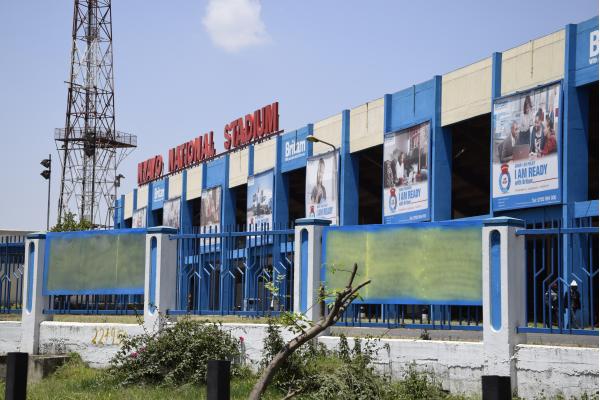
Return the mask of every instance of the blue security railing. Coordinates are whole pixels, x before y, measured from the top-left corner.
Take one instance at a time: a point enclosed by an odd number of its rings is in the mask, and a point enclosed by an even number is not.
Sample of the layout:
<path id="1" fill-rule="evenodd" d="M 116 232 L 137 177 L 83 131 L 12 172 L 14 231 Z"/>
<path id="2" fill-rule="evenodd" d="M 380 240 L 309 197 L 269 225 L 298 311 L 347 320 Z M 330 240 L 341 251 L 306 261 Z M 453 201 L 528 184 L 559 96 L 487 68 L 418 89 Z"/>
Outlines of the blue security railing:
<path id="1" fill-rule="evenodd" d="M 190 232 L 172 235 L 171 240 L 177 240 L 177 308 L 166 311 L 172 315 L 188 314 L 221 315 L 233 314 L 251 316 L 276 315 L 283 311 L 291 311 L 293 306 L 294 244 L 294 230 L 286 227 L 271 229 L 267 226 L 256 226 L 246 230 L 235 227 L 227 227 L 221 232 L 211 228 L 195 228 Z"/>
<path id="2" fill-rule="evenodd" d="M 434 305 L 410 304 L 352 304 L 337 323 L 338 326 L 369 327 L 402 328 L 411 329 L 447 330 L 471 330 L 478 331 L 482 330 L 482 306 Z"/>
<path id="3" fill-rule="evenodd" d="M 560 220 L 554 220 L 527 224 L 526 229 L 517 230 L 517 234 L 525 236 L 526 256 L 526 300 L 524 305 L 527 317 L 527 324 L 518 328 L 518 332 L 535 333 L 598 335 L 598 201 L 575 203 L 575 216 L 567 227 L 561 226 Z"/>
<path id="4" fill-rule="evenodd" d="M 143 311 L 144 295 L 125 295 L 111 294 L 109 295 L 52 295 L 48 297 L 48 302 L 46 306 L 43 310 L 44 314 L 52 314 L 57 315 L 61 314 L 84 315 L 143 315 Z"/>
<path id="5" fill-rule="evenodd" d="M 17 313 L 21 313 L 23 290 L 24 261 L 25 251 L 25 237 L 19 236 L 8 236 L 4 237 L 0 237 L 0 314 Z"/>

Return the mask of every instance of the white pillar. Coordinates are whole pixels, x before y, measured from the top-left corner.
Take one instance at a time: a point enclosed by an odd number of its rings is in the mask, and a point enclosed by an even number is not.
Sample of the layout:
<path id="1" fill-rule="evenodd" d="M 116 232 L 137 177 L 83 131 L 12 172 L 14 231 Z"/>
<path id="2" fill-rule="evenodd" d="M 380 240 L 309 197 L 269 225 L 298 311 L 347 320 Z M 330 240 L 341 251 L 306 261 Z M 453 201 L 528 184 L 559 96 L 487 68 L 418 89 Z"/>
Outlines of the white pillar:
<path id="1" fill-rule="evenodd" d="M 177 240 L 169 239 L 169 235 L 176 234 L 177 229 L 169 227 L 159 226 L 147 228 L 146 243 L 146 251 L 144 297 L 144 327 L 150 332 L 158 330 L 168 309 L 174 309 L 176 305 L 177 261 Z"/>
<path id="2" fill-rule="evenodd" d="M 317 321 L 320 317 L 320 313 L 319 306 L 316 302 L 318 295 L 320 283 L 321 265 L 321 242 L 323 230 L 326 226 L 330 225 L 331 221 L 320 219 L 305 218 L 296 220 L 295 231 L 294 274 L 294 298 L 293 311 L 305 314 L 310 320 Z"/>
<path id="3" fill-rule="evenodd" d="M 482 239 L 483 269 L 482 273 L 483 285 L 483 335 L 484 355 L 483 376 L 491 376 L 510 377 L 511 385 L 511 392 L 517 389 L 516 368 L 514 357 L 516 345 L 522 342 L 523 335 L 517 333 L 517 327 L 526 325 L 525 299 L 526 291 L 525 247 L 524 235 L 517 236 L 515 231 L 525 228 L 524 221 L 511 218 L 499 217 L 486 220 L 482 231 Z"/>
<path id="4" fill-rule="evenodd" d="M 46 320 L 51 320 L 53 315 L 46 315 L 42 312 L 44 307 L 48 302 L 48 297 L 42 295 L 45 258 L 45 253 L 46 233 L 34 233 L 28 235 L 25 244 L 24 272 L 23 289 L 23 297 L 21 326 L 22 330 L 21 351 L 36 355 L 39 351 L 39 343 L 40 323 Z"/>

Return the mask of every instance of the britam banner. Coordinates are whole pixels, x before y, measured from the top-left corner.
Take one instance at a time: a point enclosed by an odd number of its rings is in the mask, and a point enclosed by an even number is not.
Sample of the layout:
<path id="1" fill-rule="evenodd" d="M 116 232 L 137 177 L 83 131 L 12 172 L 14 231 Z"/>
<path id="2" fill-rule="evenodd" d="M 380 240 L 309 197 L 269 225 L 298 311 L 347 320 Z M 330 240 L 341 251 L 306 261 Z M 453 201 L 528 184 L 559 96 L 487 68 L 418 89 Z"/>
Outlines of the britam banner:
<path id="1" fill-rule="evenodd" d="M 492 172 L 493 206 L 494 210 L 506 210 L 551 204 L 560 202 L 560 121 L 561 87 L 560 82 L 543 87 L 498 99 L 494 102 L 492 126 L 493 135 L 492 142 Z"/>
<path id="2" fill-rule="evenodd" d="M 327 153 L 311 157 L 307 160 L 306 171 L 306 191 L 305 195 L 306 213 L 306 217 L 311 218 L 328 219 L 335 225 L 338 221 L 338 151 L 332 151 Z"/>
<path id="3" fill-rule="evenodd" d="M 430 121 L 415 126 L 385 135 L 383 151 L 383 169 L 384 173 L 383 180 L 383 209 L 384 223 L 396 223 L 406 221 L 422 221 L 430 218 L 429 201 L 429 161 Z"/>

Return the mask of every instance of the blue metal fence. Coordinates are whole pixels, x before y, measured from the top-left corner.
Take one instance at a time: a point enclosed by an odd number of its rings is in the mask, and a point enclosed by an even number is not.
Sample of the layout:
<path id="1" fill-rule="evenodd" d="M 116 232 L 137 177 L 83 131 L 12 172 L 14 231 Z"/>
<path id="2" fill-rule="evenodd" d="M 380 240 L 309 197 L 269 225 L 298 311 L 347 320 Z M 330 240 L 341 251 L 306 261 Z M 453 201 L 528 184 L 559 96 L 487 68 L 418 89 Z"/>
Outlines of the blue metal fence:
<path id="1" fill-rule="evenodd" d="M 528 224 L 526 229 L 518 230 L 517 234 L 525 236 L 526 246 L 526 272 L 527 292 L 524 306 L 527 314 L 527 325 L 518 328 L 519 332 L 598 335 L 598 201 L 577 204 L 576 209 L 586 206 L 582 213 L 576 213 L 569 227 L 561 227 L 560 220 L 554 220 Z"/>
<path id="2" fill-rule="evenodd" d="M 433 305 L 397 304 L 352 304 L 347 310 L 337 324 L 342 326 L 365 327 L 376 327 L 441 330 L 482 330 L 482 306 Z"/>
<path id="3" fill-rule="evenodd" d="M 266 225 L 245 230 L 229 227 L 222 232 L 211 229 L 194 228 L 191 232 L 172 235 L 171 240 L 177 240 L 178 255 L 177 260 L 177 308 L 166 312 L 170 314 L 231 314 L 257 316 L 270 314 L 275 315 L 282 311 L 292 310 L 294 247 L 294 230 L 287 228 L 270 229 Z"/>
<path id="4" fill-rule="evenodd" d="M 25 238 L 21 236 L 7 236 L 5 237 L 0 237 L 0 314 L 5 313 L 20 313 L 22 305 L 22 284 L 24 272 L 24 265 Z"/>
<path id="5" fill-rule="evenodd" d="M 113 294 L 111 295 L 53 295 L 49 296 L 47 306 L 43 309 L 44 314 L 104 315 L 143 315 L 144 295 L 119 295 Z"/>

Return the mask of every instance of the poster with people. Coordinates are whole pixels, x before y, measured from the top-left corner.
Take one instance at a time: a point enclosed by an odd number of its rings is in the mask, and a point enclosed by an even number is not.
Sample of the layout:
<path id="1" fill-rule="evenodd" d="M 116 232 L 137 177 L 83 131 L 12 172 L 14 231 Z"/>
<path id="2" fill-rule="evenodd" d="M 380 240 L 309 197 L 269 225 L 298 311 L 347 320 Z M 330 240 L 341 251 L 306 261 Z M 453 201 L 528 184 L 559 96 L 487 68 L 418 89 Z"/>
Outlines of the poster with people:
<path id="1" fill-rule="evenodd" d="M 146 226 L 146 207 L 142 208 L 134 211 L 132 217 L 132 228 L 145 228 Z"/>
<path id="2" fill-rule="evenodd" d="M 210 189 L 203 190 L 201 196 L 200 222 L 201 232 L 213 232 L 215 233 L 220 232 L 221 224 L 221 187 L 217 186 Z"/>
<path id="3" fill-rule="evenodd" d="M 430 121 L 415 126 L 385 135 L 383 150 L 383 196 L 384 224 L 397 223 L 407 221 L 422 221 L 430 218 L 429 201 L 429 161 Z"/>
<path id="4" fill-rule="evenodd" d="M 266 230 L 272 228 L 273 218 L 273 191 L 274 175 L 272 170 L 260 174 L 249 177 L 247 184 L 247 224 L 248 230 Z"/>
<path id="5" fill-rule="evenodd" d="M 310 218 L 329 219 L 334 225 L 338 223 L 338 151 L 332 151 L 327 153 L 311 157 L 307 160 L 306 171 L 306 190 L 305 195 L 306 217 Z"/>
<path id="6" fill-rule="evenodd" d="M 162 224 L 165 226 L 171 227 L 179 229 L 180 225 L 180 197 L 168 200 L 163 203 L 163 220 Z"/>
<path id="7" fill-rule="evenodd" d="M 494 103 L 492 121 L 492 172 L 493 204 L 494 210 L 507 210 L 556 203 L 560 202 L 560 185 L 559 162 L 561 84 L 557 83 L 551 85 L 498 99 Z"/>

